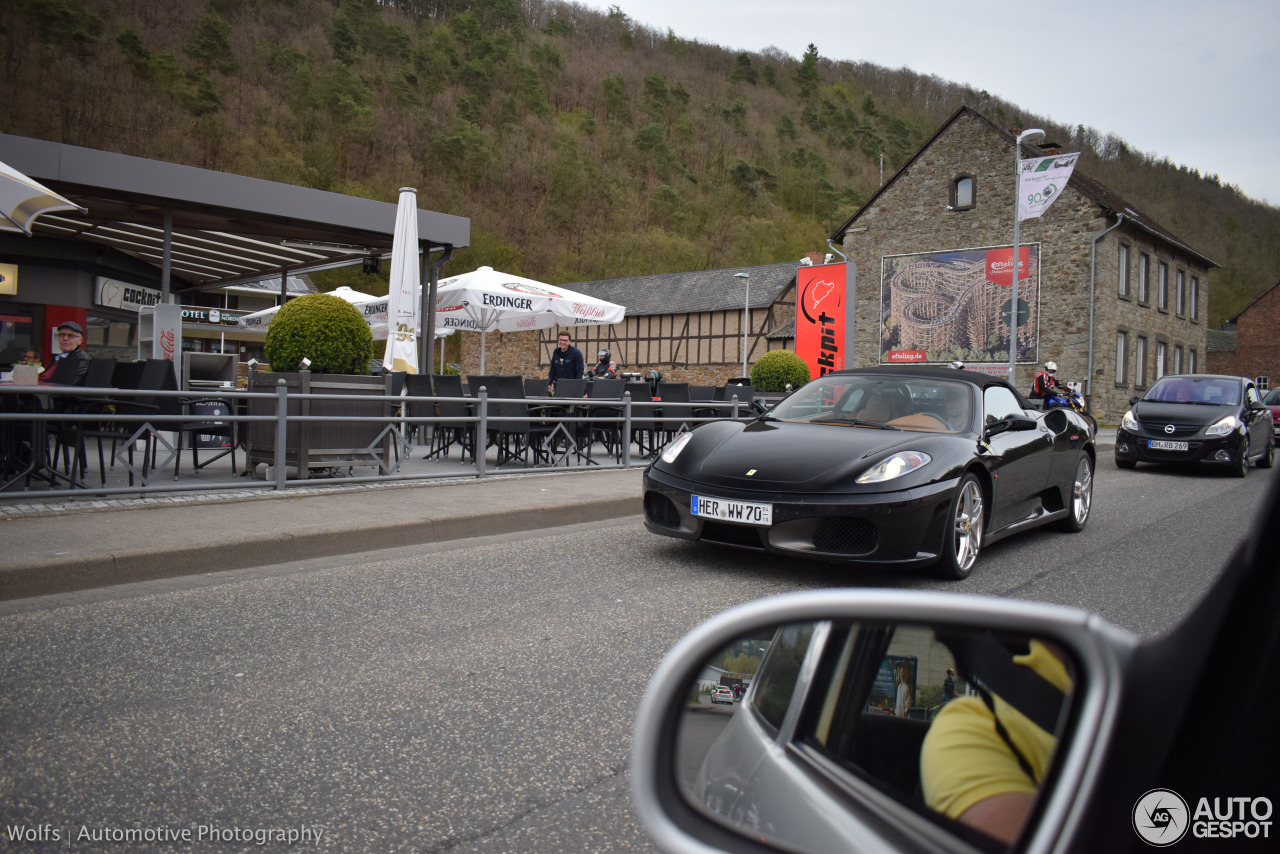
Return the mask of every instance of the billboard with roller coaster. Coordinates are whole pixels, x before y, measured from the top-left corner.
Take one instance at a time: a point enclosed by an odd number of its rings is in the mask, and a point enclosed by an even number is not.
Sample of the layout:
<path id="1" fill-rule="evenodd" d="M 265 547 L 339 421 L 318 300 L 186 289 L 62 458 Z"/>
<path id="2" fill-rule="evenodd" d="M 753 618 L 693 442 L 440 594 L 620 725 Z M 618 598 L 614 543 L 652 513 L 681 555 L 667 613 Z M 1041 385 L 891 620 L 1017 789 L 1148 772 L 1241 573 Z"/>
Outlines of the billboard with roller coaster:
<path id="1" fill-rule="evenodd" d="M 882 293 L 880 323 L 880 363 L 948 363 L 956 359 L 975 366 L 985 363 L 1009 363 L 1010 324 L 1016 324 L 1017 362 L 1037 362 L 1040 244 L 1019 245 L 1017 307 L 1012 304 L 1012 246 L 970 249 L 888 256 L 882 258 Z"/>

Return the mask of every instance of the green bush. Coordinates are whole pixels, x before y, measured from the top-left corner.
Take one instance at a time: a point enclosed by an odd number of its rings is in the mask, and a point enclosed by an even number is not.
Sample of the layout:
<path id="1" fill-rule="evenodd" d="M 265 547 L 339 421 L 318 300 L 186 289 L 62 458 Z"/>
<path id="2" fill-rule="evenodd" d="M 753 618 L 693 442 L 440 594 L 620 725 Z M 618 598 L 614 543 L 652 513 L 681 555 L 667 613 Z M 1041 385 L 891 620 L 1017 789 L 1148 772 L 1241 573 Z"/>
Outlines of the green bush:
<path id="1" fill-rule="evenodd" d="M 757 391 L 770 392 L 784 392 L 788 383 L 795 389 L 811 380 L 808 365 L 796 353 L 786 350 L 776 350 L 765 353 L 753 366 L 750 373 L 752 385 Z"/>
<path id="2" fill-rule="evenodd" d="M 265 344 L 265 356 L 275 372 L 297 372 L 303 357 L 311 360 L 310 370 L 315 373 L 367 374 L 373 350 L 371 329 L 359 311 L 348 302 L 327 294 L 311 294 L 287 302 L 279 311 L 268 328 Z"/>

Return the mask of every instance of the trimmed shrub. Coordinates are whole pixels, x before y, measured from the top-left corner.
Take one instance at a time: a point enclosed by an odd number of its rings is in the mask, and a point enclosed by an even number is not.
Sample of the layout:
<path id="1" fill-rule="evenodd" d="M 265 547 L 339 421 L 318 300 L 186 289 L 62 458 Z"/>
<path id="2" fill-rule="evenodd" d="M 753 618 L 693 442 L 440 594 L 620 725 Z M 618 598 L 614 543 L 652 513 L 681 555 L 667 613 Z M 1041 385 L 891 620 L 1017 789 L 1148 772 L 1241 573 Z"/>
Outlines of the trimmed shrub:
<path id="1" fill-rule="evenodd" d="M 265 355 L 274 372 L 297 372 L 303 357 L 311 360 L 310 370 L 314 373 L 367 374 L 373 350 L 371 328 L 357 309 L 346 301 L 328 294 L 311 294 L 287 302 L 278 312 L 268 328 L 265 344 Z"/>
<path id="2" fill-rule="evenodd" d="M 807 365 L 796 353 L 785 350 L 775 350 L 763 354 L 752 367 L 750 376 L 752 385 L 757 391 L 768 392 L 783 392 L 788 382 L 795 389 L 808 382 L 811 374 Z"/>

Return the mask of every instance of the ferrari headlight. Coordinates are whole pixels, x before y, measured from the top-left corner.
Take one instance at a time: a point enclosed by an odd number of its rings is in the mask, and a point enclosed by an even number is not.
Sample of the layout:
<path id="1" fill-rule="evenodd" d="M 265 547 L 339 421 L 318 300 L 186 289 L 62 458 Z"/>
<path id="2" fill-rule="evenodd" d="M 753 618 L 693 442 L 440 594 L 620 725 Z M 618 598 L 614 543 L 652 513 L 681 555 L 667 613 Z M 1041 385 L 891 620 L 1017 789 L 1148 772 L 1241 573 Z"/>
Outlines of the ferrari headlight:
<path id="1" fill-rule="evenodd" d="M 903 451 L 895 454 L 883 460 L 866 471 L 857 478 L 856 482 L 860 484 L 877 483 L 892 480 L 915 470 L 925 465 L 931 461 L 931 457 L 923 452 L 913 451 Z"/>
<path id="2" fill-rule="evenodd" d="M 1228 435 L 1240 427 L 1240 421 L 1233 415 L 1228 415 L 1206 429 L 1204 434 L 1208 437 Z"/>
<path id="3" fill-rule="evenodd" d="M 1138 423 L 1131 410 L 1127 410 L 1123 415 L 1122 420 L 1121 427 L 1126 430 L 1132 432 L 1138 431 L 1139 427 Z"/>
<path id="4" fill-rule="evenodd" d="M 667 445 L 663 450 L 661 454 L 661 459 L 665 462 L 669 464 L 673 463 L 692 438 L 692 433 L 686 432 L 680 435 Z"/>

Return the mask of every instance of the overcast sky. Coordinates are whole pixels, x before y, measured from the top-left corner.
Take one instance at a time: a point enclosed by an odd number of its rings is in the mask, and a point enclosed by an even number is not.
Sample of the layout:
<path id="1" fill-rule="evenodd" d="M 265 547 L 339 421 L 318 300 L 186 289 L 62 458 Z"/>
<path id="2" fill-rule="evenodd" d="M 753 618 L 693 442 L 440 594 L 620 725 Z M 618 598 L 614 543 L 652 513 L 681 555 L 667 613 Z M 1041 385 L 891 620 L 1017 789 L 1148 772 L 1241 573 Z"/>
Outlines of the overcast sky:
<path id="1" fill-rule="evenodd" d="M 874 3 L 863 0 L 622 0 L 615 3 L 586 0 L 585 6 L 605 11 L 613 4 L 637 22 L 663 33 L 670 27 L 679 37 L 756 53 L 772 45 L 798 59 L 812 42 L 823 57 L 907 68 L 986 91 L 1024 109 L 1071 127 L 1080 124 L 1122 137 L 1131 148 L 1214 174 L 1254 199 L 1280 206 L 1280 4 L 1277 0 L 1079 0 L 1037 6 L 1005 0 L 912 0 Z"/>

